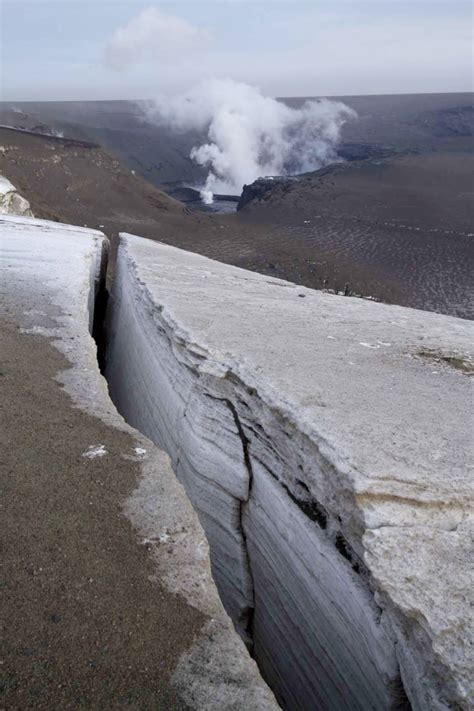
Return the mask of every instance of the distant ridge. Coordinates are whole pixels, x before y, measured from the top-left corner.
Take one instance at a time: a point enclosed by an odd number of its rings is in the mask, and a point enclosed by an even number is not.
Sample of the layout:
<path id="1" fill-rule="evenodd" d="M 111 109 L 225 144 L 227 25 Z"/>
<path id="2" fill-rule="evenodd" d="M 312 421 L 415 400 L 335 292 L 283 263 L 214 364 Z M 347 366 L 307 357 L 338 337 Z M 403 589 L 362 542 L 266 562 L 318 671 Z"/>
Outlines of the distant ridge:
<path id="1" fill-rule="evenodd" d="M 89 141 L 78 139 L 69 138 L 39 131 L 6 125 L 0 123 L 0 128 L 9 131 L 17 133 L 22 133 L 35 136 L 39 136 L 62 144 L 68 147 L 72 147 L 77 146 L 77 147 L 95 149 L 100 148 L 100 144 Z"/>

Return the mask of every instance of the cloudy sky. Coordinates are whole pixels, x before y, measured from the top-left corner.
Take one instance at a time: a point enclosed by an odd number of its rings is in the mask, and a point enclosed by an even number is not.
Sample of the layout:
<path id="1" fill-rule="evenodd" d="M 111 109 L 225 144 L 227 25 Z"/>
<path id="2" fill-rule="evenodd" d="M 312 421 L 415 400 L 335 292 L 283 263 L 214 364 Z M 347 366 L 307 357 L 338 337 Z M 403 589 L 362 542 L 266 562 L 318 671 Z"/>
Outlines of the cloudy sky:
<path id="1" fill-rule="evenodd" d="M 463 0 L 180 0 L 165 3 L 148 0 L 0 0 L 1 66 L 0 82 L 1 98 L 12 101 L 51 99 L 144 98 L 165 92 L 185 90 L 202 78 L 227 77 L 258 85 L 266 93 L 277 96 L 330 95 L 464 91 L 472 91 L 472 4 Z"/>

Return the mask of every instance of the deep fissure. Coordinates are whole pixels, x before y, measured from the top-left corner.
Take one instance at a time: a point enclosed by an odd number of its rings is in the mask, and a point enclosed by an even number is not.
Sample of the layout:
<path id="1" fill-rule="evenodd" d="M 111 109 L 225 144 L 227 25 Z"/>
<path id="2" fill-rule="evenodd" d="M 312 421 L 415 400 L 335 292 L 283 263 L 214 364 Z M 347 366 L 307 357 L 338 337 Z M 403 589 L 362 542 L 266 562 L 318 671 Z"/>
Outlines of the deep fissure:
<path id="1" fill-rule="evenodd" d="M 242 449 L 245 465 L 247 469 L 249 478 L 249 486 L 248 484 L 249 498 L 251 493 L 253 480 L 253 473 L 252 464 L 249 452 L 249 441 L 245 433 L 236 408 L 232 401 L 226 398 L 215 398 L 207 393 L 207 397 L 217 399 L 225 403 L 232 415 L 242 445 Z M 253 602 L 253 606 L 249 606 L 247 611 L 245 629 L 246 634 L 244 638 L 245 643 L 250 654 L 254 656 L 253 649 L 254 645 L 253 624 L 255 605 L 255 592 L 250 560 L 248 557 L 248 562 L 249 574 L 252 582 Z M 245 501 L 241 501 L 239 514 L 240 522 L 240 532 L 246 547 L 247 544 L 245 531 L 242 520 Z"/>
<path id="2" fill-rule="evenodd" d="M 254 477 L 252 458 L 250 452 L 251 442 L 247 436 L 235 404 L 227 397 L 217 397 L 207 392 L 202 392 L 205 396 L 224 403 L 231 415 L 241 444 L 243 461 L 248 474 L 249 483 L 248 500 L 239 502 L 239 531 L 244 544 L 248 561 L 248 572 L 252 581 L 253 605 L 248 605 L 244 629 L 245 634 L 240 630 L 249 651 L 260 664 L 259 655 L 254 653 L 255 638 L 254 625 L 255 601 L 255 584 L 252 572 L 251 557 L 249 553 L 249 545 L 243 520 L 245 510 L 251 497 Z M 290 489 L 287 485 L 267 469 L 273 479 L 308 520 L 315 523 L 339 555 L 348 561 L 355 573 L 361 574 L 358 556 L 354 554 L 349 544 L 340 531 L 333 535 L 329 535 L 328 526 L 328 514 L 323 505 L 312 497 L 306 484 L 300 479 L 295 480 L 304 496 L 300 499 Z M 93 336 L 97 344 L 97 356 L 101 372 L 108 381 L 111 397 L 115 403 L 114 393 L 106 374 L 106 366 L 108 354 L 107 330 L 105 325 L 106 317 L 110 315 L 111 301 L 109 292 L 106 288 L 104 278 L 97 287 L 94 317 Z M 408 708 L 409 706 L 400 677 L 391 680 L 393 696 L 398 698 L 397 708 Z M 134 420 L 130 421 L 126 413 L 119 408 L 120 412 L 131 425 L 149 437 L 150 433 L 141 429 Z M 263 676 L 274 687 L 274 679 L 270 678 L 268 672 L 262 669 Z M 282 691 L 274 688 L 281 702 L 287 697 Z M 256 394 L 254 388 L 246 388 L 247 395 L 253 398 Z M 242 385 L 233 374 L 228 374 L 229 381 Z M 179 468 L 180 456 L 178 456 L 175 465 L 176 473 Z M 241 404 L 249 409 L 248 403 L 242 400 Z M 167 337 L 166 328 L 162 328 L 163 336 Z M 208 540 L 212 551 L 214 541 Z M 185 417 L 189 406 L 188 401 L 184 413 Z M 194 353 L 193 356 L 202 358 L 201 354 Z M 192 370 L 188 364 L 182 363 L 186 368 Z M 161 313 L 163 308 L 157 308 L 156 312 Z M 259 429 L 260 425 L 255 422 L 255 428 Z M 363 574 L 363 579 L 367 580 L 368 576 Z M 290 438 L 290 433 L 283 431 Z M 288 705 L 293 705 L 290 698 Z M 265 468 L 265 464 L 259 463 Z"/>

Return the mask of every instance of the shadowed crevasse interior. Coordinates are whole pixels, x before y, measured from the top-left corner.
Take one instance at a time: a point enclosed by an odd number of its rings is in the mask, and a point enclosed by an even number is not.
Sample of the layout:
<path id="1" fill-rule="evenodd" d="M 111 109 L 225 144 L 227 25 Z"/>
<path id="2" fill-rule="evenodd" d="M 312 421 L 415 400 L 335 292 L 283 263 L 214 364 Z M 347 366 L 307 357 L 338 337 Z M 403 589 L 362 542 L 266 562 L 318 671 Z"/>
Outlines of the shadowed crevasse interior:
<path id="1" fill-rule="evenodd" d="M 201 367 L 207 355 L 186 343 L 163 315 L 123 256 L 119 259 L 103 328 L 99 326 L 99 355 L 114 403 L 127 421 L 169 454 L 174 470 L 195 507 L 209 541 L 213 575 L 226 610 L 282 706 L 294 709 L 390 709 L 410 707 L 401 681 L 394 640 L 385 613 L 376 604 L 360 551 L 355 551 L 348 542 L 343 529 L 357 530 L 358 520 L 335 520 L 302 482 L 315 468 L 326 469 L 332 467 L 312 441 L 267 405 L 233 373 L 223 375 Z M 329 473 L 343 492 L 345 485 L 335 469 Z M 341 494 L 347 498 L 346 512 L 350 510 L 351 491 Z"/>

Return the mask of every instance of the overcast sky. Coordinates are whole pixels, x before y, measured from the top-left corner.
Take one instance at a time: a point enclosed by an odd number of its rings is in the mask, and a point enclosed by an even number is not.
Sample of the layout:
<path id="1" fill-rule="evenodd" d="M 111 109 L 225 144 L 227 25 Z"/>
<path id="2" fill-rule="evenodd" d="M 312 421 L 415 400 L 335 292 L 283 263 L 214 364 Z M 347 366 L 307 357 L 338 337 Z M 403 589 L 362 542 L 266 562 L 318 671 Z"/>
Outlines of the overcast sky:
<path id="1" fill-rule="evenodd" d="M 207 76 L 228 77 L 257 85 L 265 92 L 274 96 L 323 95 L 472 91 L 472 4 L 463 0 L 223 0 L 157 2 L 136 0 L 0 0 L 1 44 L 0 96 L 6 100 L 147 98 L 171 90 L 182 91 Z"/>

